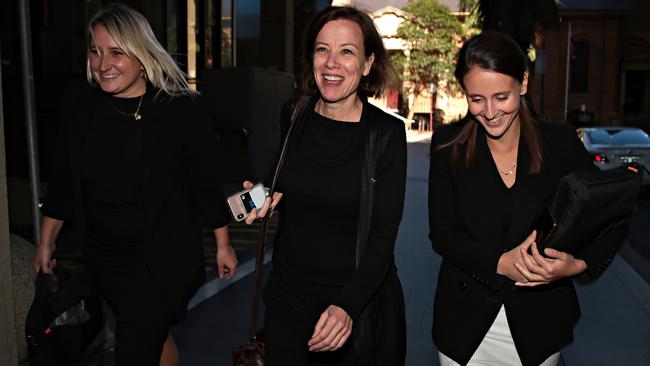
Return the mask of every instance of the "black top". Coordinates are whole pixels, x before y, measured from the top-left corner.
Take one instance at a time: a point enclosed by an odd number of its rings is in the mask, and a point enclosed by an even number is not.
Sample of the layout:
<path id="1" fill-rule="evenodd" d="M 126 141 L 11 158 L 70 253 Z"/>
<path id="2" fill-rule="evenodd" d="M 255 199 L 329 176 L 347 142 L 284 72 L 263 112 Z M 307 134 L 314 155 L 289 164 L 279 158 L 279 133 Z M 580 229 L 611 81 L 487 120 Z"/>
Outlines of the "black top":
<path id="1" fill-rule="evenodd" d="M 279 178 L 277 191 L 284 193 L 280 207 L 280 225 L 274 248 L 274 266 L 280 266 L 299 280 L 326 285 L 340 286 L 338 295 L 331 299 L 331 304 L 340 306 L 355 320 L 368 302 L 377 291 L 393 264 L 393 251 L 403 208 L 406 171 L 406 142 L 403 122 L 387 115 L 363 99 L 363 112 L 359 123 L 334 121 L 320 116 L 313 111 L 317 98 L 313 97 L 299 116 L 291 133 L 286 159 Z M 355 270 L 357 231 L 361 214 L 359 210 L 363 184 L 374 184 L 374 203 L 366 247 Z M 382 135 L 386 136 L 385 149 L 377 155 L 376 172 L 372 182 L 362 182 L 362 170 L 370 125 L 382 129 Z"/>
<path id="2" fill-rule="evenodd" d="M 144 250 L 144 238 L 143 149 L 143 126 L 141 122 L 118 111 L 136 111 L 141 98 L 119 98 L 106 95 L 99 102 L 96 111 L 88 121 L 89 126 L 83 146 L 81 173 L 85 212 L 88 226 L 88 240 L 85 248 L 87 253 L 98 255 L 118 256 L 125 255 L 142 255 Z"/>
<path id="3" fill-rule="evenodd" d="M 116 124 L 121 122 L 128 123 L 137 121 L 113 114 L 116 132 L 103 141 L 103 136 L 92 136 L 108 126 L 93 125 L 88 121 L 97 121 L 93 116 L 104 118 L 100 113 L 114 113 L 106 109 L 107 95 L 100 90 L 81 85 L 68 89 L 64 95 L 57 147 L 53 158 L 47 194 L 42 210 L 43 215 L 73 223 L 79 238 L 85 246 L 92 245 L 88 234 L 90 230 L 102 231 L 107 236 L 106 225 L 98 230 L 98 220 L 86 216 L 85 196 L 109 196 L 122 212 L 142 202 L 143 216 L 134 215 L 141 223 L 142 234 L 137 233 L 136 225 L 128 226 L 120 239 L 143 237 L 144 256 L 141 261 L 151 272 L 178 320 L 184 316 L 188 301 L 199 286 L 204 283 L 205 272 L 202 236 L 202 226 L 213 229 L 226 225 L 229 217 L 217 171 L 216 137 L 212 128 L 210 119 L 199 100 L 189 96 L 170 96 L 148 85 L 141 109 L 141 133 Z M 84 155 L 89 151 L 98 159 L 109 159 L 108 153 L 85 145 L 88 140 L 106 144 L 116 137 L 128 139 L 117 158 L 126 164 L 118 167 L 116 163 L 89 164 Z M 122 183 L 122 188 L 115 191 L 104 182 L 88 183 L 104 174 L 106 179 L 122 180 L 128 176 L 135 180 Z M 138 134 L 141 134 L 141 157 L 128 162 L 130 154 L 138 155 Z M 119 176 L 108 177 L 109 172 L 98 172 L 105 167 L 117 169 Z M 126 105 L 116 107 L 129 114 L 136 109 Z M 138 192 L 138 183 L 141 178 L 142 196 Z M 118 129 L 129 136 L 119 136 Z M 89 219 L 95 223 L 91 229 Z M 108 259 L 106 255 L 97 260 Z"/>
<path id="4" fill-rule="evenodd" d="M 307 282 L 341 285 L 355 270 L 355 247 L 359 214 L 362 154 L 360 123 L 341 122 L 326 118 L 312 111 L 305 119 L 303 126 L 296 126 L 288 147 L 287 156 L 278 184 L 278 190 L 284 194 L 281 215 L 281 224 L 276 243 L 275 262 Z"/>

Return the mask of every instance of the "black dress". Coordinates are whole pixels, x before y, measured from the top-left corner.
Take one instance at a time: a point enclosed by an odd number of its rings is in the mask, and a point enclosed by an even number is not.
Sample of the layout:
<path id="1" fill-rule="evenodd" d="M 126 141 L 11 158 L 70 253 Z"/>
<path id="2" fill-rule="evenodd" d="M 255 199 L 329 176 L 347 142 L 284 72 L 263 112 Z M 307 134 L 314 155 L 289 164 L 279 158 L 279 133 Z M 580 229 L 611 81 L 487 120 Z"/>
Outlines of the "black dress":
<path id="1" fill-rule="evenodd" d="M 309 352 L 307 343 L 322 312 L 330 305 L 342 307 L 355 322 L 361 311 L 375 293 L 392 265 L 392 251 L 402 209 L 405 154 L 405 146 L 396 140 L 389 143 L 382 165 L 382 183 L 394 189 L 394 193 L 386 198 L 386 191 L 378 189 L 376 197 L 384 203 L 376 206 L 373 223 L 381 223 L 382 219 L 390 218 L 383 227 L 386 231 L 373 227 L 368 245 L 370 255 L 363 258 L 358 271 L 355 267 L 357 232 L 359 217 L 361 177 L 365 143 L 363 130 L 367 127 L 370 106 L 366 101 L 360 123 L 343 122 L 329 119 L 313 112 L 314 98 L 293 128 L 284 165 L 280 174 L 277 191 L 284 193 L 279 207 L 280 225 L 274 246 L 273 269 L 264 292 L 266 311 L 264 334 L 267 345 L 267 365 L 354 365 L 355 359 L 352 336 L 340 350 L 333 352 Z M 391 334 L 396 343 L 386 346 L 397 355 L 404 337 L 399 330 Z M 403 301 L 402 306 L 393 317 L 399 319 L 403 318 Z M 397 278 L 395 290 L 401 294 Z"/>

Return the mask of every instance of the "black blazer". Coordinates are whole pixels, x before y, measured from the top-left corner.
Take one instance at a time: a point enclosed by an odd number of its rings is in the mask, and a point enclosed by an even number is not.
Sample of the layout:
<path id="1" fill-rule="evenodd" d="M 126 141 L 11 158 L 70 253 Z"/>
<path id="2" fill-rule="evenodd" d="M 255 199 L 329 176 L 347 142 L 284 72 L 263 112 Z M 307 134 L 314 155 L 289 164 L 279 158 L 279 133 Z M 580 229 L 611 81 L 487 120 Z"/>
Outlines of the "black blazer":
<path id="1" fill-rule="evenodd" d="M 515 345 L 524 365 L 537 365 L 572 341 L 572 330 L 580 315 L 576 294 L 571 279 L 565 279 L 534 288 L 517 288 L 510 279 L 496 273 L 498 261 L 502 253 L 519 245 L 530 233 L 533 221 L 549 200 L 561 177 L 572 171 L 587 169 L 597 169 L 578 138 L 573 127 L 567 124 L 542 122 L 538 124 L 543 154 L 543 165 L 539 174 L 528 175 L 529 155 L 522 137 L 519 144 L 517 183 L 519 192 L 515 196 L 511 225 L 503 226 L 494 208 L 501 204 L 494 194 L 502 182 L 486 143 L 486 138 L 479 128 L 476 145 L 477 165 L 470 170 L 464 165 L 465 148 L 459 150 L 462 164 L 456 169 L 451 164 L 451 147 L 438 148 L 458 134 L 465 123 L 476 123 L 469 120 L 442 128 L 433 135 L 429 181 L 429 203 L 430 237 L 434 249 L 444 258 L 439 275 L 434 307 L 433 338 L 439 350 L 461 364 L 467 363 L 491 326 L 503 303 Z M 624 227 L 610 232 L 595 243 L 576 255 L 588 264 L 587 275 L 594 276 L 603 271 L 611 261 L 627 233 Z"/>
<path id="2" fill-rule="evenodd" d="M 150 270 L 171 307 L 176 320 L 181 320 L 185 313 L 188 301 L 203 282 L 205 276 L 202 237 L 202 225 L 214 229 L 224 226 L 229 219 L 221 186 L 216 170 L 215 137 L 207 116 L 201 107 L 188 97 L 168 97 L 164 93 L 155 98 L 156 91 L 150 84 L 142 103 L 142 118 L 138 123 L 144 124 L 143 143 L 145 170 L 144 178 L 145 226 L 145 263 Z M 47 196 L 42 210 L 46 216 L 74 222 L 83 245 L 85 226 L 81 180 L 82 148 L 88 124 L 92 122 L 98 100 L 106 97 L 100 90 L 78 85 L 67 92 L 64 99 L 59 136 L 49 178 Z"/>

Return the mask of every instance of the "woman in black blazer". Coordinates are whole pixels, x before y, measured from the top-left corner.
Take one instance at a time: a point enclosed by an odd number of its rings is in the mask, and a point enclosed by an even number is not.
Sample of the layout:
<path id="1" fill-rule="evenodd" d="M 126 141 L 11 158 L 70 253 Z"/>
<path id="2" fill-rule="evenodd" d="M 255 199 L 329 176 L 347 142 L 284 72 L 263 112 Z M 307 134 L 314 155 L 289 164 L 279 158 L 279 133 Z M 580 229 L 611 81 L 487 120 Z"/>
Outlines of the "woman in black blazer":
<path id="1" fill-rule="evenodd" d="M 190 298 L 204 281 L 205 272 L 202 239 L 202 225 L 213 229 L 217 246 L 217 261 L 221 278 L 230 278 L 235 274 L 237 263 L 235 254 L 229 243 L 227 229 L 228 215 L 216 170 L 213 133 L 203 109 L 195 103 L 196 95 L 188 86 L 186 77 L 158 42 L 145 18 L 134 10 L 121 5 L 108 5 L 91 20 L 87 68 L 88 86 L 67 91 L 63 105 L 59 139 L 43 208 L 44 218 L 34 269 L 51 274 L 55 263 L 52 258 L 58 233 L 64 223 L 72 222 L 80 233 L 88 272 L 92 280 L 116 317 L 116 360 L 118 365 L 174 365 L 179 362 L 169 327 L 183 318 Z"/>
<path id="2" fill-rule="evenodd" d="M 539 253 L 535 244 L 536 234 L 530 227 L 545 206 L 561 177 L 576 170 L 596 169 L 570 125 L 537 121 L 526 97 L 528 79 L 527 58 L 514 41 L 501 33 L 485 32 L 466 42 L 459 53 L 455 75 L 467 95 L 468 115 L 463 121 L 439 129 L 433 135 L 429 187 L 430 238 L 434 248 L 444 259 L 440 270 L 434 308 L 433 339 L 440 352 L 440 364 L 555 365 L 559 357 L 559 351 L 572 341 L 572 330 L 581 313 L 571 278 L 582 273 L 593 277 L 606 268 L 625 236 L 625 228 L 613 230 L 576 255 L 545 248 L 546 258 Z"/>

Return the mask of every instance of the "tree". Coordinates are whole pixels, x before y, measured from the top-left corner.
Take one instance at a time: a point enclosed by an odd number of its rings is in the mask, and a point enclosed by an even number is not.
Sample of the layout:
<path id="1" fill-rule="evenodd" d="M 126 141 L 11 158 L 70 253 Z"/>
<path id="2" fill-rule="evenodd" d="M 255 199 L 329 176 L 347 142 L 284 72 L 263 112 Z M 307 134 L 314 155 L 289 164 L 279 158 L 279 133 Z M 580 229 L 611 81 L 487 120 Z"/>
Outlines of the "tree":
<path id="1" fill-rule="evenodd" d="M 439 4 L 437 0 L 409 0 L 407 6 L 402 9 L 406 17 L 397 30 L 397 37 L 403 40 L 406 47 L 405 51 L 394 55 L 391 60 L 401 80 L 405 95 L 411 94 L 415 96 L 420 94 L 431 85 L 450 91 L 454 89 L 453 73 L 456 53 L 463 38 L 463 27 L 457 18 L 451 14 L 447 6 Z M 408 118 L 412 118 L 414 112 L 410 111 Z"/>

